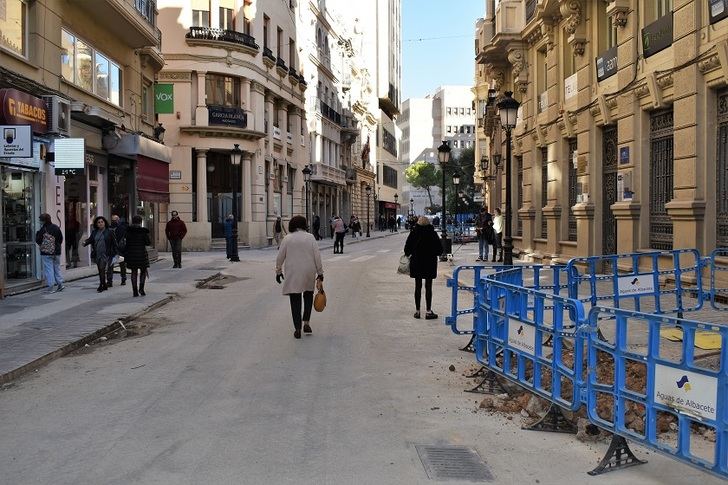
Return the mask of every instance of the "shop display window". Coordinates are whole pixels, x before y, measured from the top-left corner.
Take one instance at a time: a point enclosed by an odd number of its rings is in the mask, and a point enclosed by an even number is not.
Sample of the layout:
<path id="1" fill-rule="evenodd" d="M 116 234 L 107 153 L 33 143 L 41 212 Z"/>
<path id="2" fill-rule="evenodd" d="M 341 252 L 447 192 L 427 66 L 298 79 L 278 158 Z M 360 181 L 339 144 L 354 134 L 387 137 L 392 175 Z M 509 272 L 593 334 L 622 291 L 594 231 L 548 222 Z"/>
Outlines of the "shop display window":
<path id="1" fill-rule="evenodd" d="M 34 172 L 24 171 L 6 167 L 0 167 L 0 209 L 2 213 L 2 246 L 4 251 L 5 267 L 5 276 L 7 280 L 21 280 L 35 278 L 37 264 L 36 245 L 34 239 L 35 229 L 35 222 L 38 216 L 36 212 L 35 187 L 36 176 Z"/>

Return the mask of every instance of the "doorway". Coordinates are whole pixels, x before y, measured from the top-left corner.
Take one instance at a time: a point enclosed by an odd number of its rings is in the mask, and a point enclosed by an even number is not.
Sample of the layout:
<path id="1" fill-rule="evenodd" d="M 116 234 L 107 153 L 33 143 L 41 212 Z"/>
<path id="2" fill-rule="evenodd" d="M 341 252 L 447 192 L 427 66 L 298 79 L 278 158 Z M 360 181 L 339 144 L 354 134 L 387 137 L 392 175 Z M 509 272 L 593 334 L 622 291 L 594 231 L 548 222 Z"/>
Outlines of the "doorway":
<path id="1" fill-rule="evenodd" d="M 602 173 L 602 184 L 604 188 L 602 202 L 603 211 L 602 216 L 602 254 L 607 255 L 616 254 L 617 250 L 617 231 L 616 220 L 610 206 L 617 202 L 617 125 L 605 126 L 602 131 L 603 138 Z"/>
<path id="2" fill-rule="evenodd" d="M 207 183 L 208 219 L 211 224 L 211 234 L 213 239 L 224 238 L 224 222 L 226 217 L 233 212 L 233 184 L 236 184 L 237 196 L 237 205 L 238 223 L 240 221 L 242 194 L 240 192 L 240 179 L 239 170 L 233 170 L 229 153 L 208 152 L 207 161 Z"/>

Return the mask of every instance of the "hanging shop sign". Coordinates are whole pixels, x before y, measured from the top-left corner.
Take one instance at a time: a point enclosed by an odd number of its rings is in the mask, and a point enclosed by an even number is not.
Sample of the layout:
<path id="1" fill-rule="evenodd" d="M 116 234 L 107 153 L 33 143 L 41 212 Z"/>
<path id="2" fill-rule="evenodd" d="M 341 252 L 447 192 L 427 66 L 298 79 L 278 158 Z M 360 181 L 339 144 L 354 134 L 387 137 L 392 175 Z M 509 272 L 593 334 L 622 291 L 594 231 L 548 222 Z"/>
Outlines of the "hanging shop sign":
<path id="1" fill-rule="evenodd" d="M 32 143 L 32 133 L 30 125 L 0 125 L 0 132 L 2 135 L 2 144 L 0 150 L 0 158 L 33 158 Z"/>
<path id="2" fill-rule="evenodd" d="M 673 18 L 672 11 L 642 29 L 642 36 L 643 52 L 645 59 L 670 46 L 673 41 Z"/>
<path id="3" fill-rule="evenodd" d="M 229 126 L 239 128 L 247 128 L 247 114 L 242 108 L 220 106 L 208 105 L 208 121 L 210 125 L 218 125 Z"/>
<path id="4" fill-rule="evenodd" d="M 173 84 L 155 84 L 154 88 L 155 100 L 155 112 L 158 114 L 170 114 L 174 113 L 174 95 Z"/>
<path id="5" fill-rule="evenodd" d="M 617 61 L 618 49 L 616 45 L 602 53 L 602 55 L 596 58 L 597 80 L 600 82 L 608 78 L 617 73 L 617 67 L 618 63 Z"/>
<path id="6" fill-rule="evenodd" d="M 58 138 L 54 142 L 55 175 L 66 176 L 80 175 L 84 173 L 85 163 L 85 139 L 81 138 Z"/>
<path id="7" fill-rule="evenodd" d="M 710 21 L 711 24 L 715 23 L 727 17 L 728 17 L 728 0 L 708 0 L 709 5 Z"/>
<path id="8" fill-rule="evenodd" d="M 0 116 L 5 124 L 29 124 L 34 133 L 47 133 L 47 106 L 44 100 L 12 88 L 0 89 Z"/>

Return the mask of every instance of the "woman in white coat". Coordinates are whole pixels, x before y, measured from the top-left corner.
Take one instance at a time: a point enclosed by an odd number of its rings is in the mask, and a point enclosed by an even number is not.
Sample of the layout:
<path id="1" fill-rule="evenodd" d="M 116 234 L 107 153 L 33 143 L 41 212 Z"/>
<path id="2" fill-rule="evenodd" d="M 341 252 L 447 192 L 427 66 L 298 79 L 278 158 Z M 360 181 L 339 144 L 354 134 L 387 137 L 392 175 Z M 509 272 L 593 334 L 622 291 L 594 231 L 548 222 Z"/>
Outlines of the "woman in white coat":
<path id="1" fill-rule="evenodd" d="M 282 240 L 276 261 L 276 280 L 280 285 L 283 281 L 282 294 L 289 295 L 294 327 L 294 337 L 300 340 L 302 327 L 305 333 L 313 333 L 309 324 L 313 300 L 314 286 L 320 287 L 323 280 L 323 272 L 321 258 L 318 245 L 313 235 L 307 232 L 307 222 L 304 216 L 295 216 L 290 220 L 288 234 Z M 303 301 L 303 315 L 302 312 L 302 299 Z"/>

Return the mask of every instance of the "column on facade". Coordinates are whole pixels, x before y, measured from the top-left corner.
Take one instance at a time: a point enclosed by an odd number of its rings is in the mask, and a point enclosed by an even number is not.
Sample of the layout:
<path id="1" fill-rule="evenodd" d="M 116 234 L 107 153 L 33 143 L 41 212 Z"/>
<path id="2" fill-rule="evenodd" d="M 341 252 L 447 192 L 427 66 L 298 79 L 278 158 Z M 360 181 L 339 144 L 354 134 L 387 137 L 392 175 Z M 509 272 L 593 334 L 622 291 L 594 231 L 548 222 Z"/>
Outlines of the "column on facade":
<path id="1" fill-rule="evenodd" d="M 556 142 L 548 145 L 547 151 L 548 155 L 547 172 L 548 176 L 546 185 L 547 189 L 547 203 L 546 207 L 542 208 L 542 217 L 545 217 L 547 221 L 547 234 L 545 255 L 551 258 L 558 255 L 560 247 L 559 243 L 563 234 L 561 216 L 563 211 L 563 207 L 559 201 L 560 193 L 558 182 L 554 177 L 558 170 L 559 158 L 558 154 L 564 151 L 559 149 L 563 144 L 563 140 L 560 139 Z"/>
<path id="2" fill-rule="evenodd" d="M 244 110 L 248 113 L 252 113 L 251 98 L 251 80 L 246 78 L 241 79 L 241 96 L 242 106 Z M 248 125 L 250 128 L 250 120 L 248 120 Z"/>
<path id="3" fill-rule="evenodd" d="M 272 153 L 274 140 L 273 136 L 274 126 L 274 96 L 270 91 L 266 91 L 265 96 L 265 115 L 268 122 L 268 127 L 267 136 L 269 144 L 269 153 Z"/>
<path id="4" fill-rule="evenodd" d="M 196 148 L 197 170 L 196 202 L 197 216 L 197 222 L 208 222 L 207 191 L 207 155 L 208 149 L 202 148 Z"/>
<path id="5" fill-rule="evenodd" d="M 265 132 L 265 112 L 266 108 L 265 99 L 265 89 L 262 84 L 254 81 L 251 84 L 251 100 L 250 98 L 251 107 L 250 108 L 254 115 L 254 130 L 260 132 Z"/>
<path id="6" fill-rule="evenodd" d="M 521 249 L 527 254 L 532 254 L 534 250 L 535 226 L 536 211 L 533 202 L 533 180 L 535 153 L 536 148 L 531 139 L 532 149 L 527 151 L 523 152 L 523 204 L 518 210 L 518 216 L 522 222 L 522 228 Z"/>
<path id="7" fill-rule="evenodd" d="M 197 71 L 197 96 L 195 112 L 195 118 L 196 126 L 208 126 L 208 110 L 206 104 L 206 84 L 205 80 L 206 76 L 206 71 Z"/>
<path id="8" fill-rule="evenodd" d="M 275 186 L 276 180 L 274 177 L 275 170 L 275 166 L 278 162 L 273 158 L 271 156 L 270 161 L 267 162 L 269 167 L 268 172 L 267 180 L 265 182 L 267 189 L 267 219 L 270 221 L 274 221 L 276 216 L 274 209 L 274 200 Z"/>
<path id="9" fill-rule="evenodd" d="M 288 126 L 287 109 L 287 105 L 282 101 L 275 107 L 278 111 L 279 127 L 281 131 L 281 137 L 283 141 L 283 145 L 286 146 L 287 142 L 287 133 L 291 131 L 290 127 Z"/>
<path id="10" fill-rule="evenodd" d="M 252 201 L 253 191 L 252 174 L 253 154 L 244 150 L 241 163 L 242 171 L 242 185 L 243 189 L 242 198 L 242 217 L 243 222 L 249 223 L 253 221 L 252 214 Z"/>

